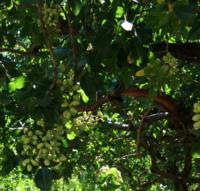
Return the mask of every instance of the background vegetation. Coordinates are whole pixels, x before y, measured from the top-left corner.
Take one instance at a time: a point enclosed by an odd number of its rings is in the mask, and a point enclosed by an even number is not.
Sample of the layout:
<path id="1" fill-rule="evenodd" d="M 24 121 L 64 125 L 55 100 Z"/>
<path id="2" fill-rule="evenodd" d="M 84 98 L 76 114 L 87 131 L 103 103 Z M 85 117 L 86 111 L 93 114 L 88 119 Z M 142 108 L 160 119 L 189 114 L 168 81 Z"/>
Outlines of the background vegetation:
<path id="1" fill-rule="evenodd" d="M 0 180 L 0 190 L 15 190 L 26 191 L 31 190 L 54 191 L 59 190 L 94 191 L 109 190 L 126 191 L 130 190 L 139 191 L 147 190 L 152 191 L 196 191 L 200 190 L 200 121 L 200 105 L 199 101 L 200 75 L 200 2 L 195 0 L 66 0 L 1 0 L 0 5 Z"/>

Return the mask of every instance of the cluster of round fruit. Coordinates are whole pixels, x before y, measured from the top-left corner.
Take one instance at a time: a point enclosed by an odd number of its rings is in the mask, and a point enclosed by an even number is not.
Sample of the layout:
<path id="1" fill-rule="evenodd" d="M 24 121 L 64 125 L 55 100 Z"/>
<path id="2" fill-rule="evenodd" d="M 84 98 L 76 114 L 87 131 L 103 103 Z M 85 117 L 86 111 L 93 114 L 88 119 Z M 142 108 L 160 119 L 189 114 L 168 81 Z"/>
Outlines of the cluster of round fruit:
<path id="1" fill-rule="evenodd" d="M 62 162 L 66 160 L 66 158 L 62 153 L 60 148 L 62 144 L 62 138 L 64 137 L 65 131 L 64 131 L 62 126 L 55 125 L 55 128 L 51 130 L 47 130 L 46 132 L 39 130 L 31 131 L 33 130 L 24 129 L 24 134 L 21 139 L 21 143 L 23 144 L 23 149 L 21 153 L 23 159 L 22 164 L 29 172 L 32 171 L 33 167 L 37 168 L 43 166 L 55 167 L 60 165 Z"/>
<path id="2" fill-rule="evenodd" d="M 99 111 L 95 116 L 91 111 L 89 112 L 83 112 L 82 115 L 79 116 L 75 118 L 74 119 L 72 122 L 72 130 L 76 132 L 80 130 L 82 130 L 86 131 L 95 126 L 99 121 L 103 121 L 103 114 Z"/>
<path id="3" fill-rule="evenodd" d="M 177 70 L 177 66 L 178 62 L 176 58 L 175 58 L 169 53 L 168 53 L 164 56 L 163 57 L 164 64 L 161 66 L 161 70 L 169 77 L 174 76 L 172 75 L 176 74 Z"/>
<path id="4" fill-rule="evenodd" d="M 160 83 L 162 83 L 161 80 L 162 78 L 163 82 L 169 81 L 173 75 L 175 75 L 177 72 L 177 67 L 178 63 L 176 58 L 175 58 L 169 53 L 168 53 L 164 56 L 163 57 L 163 64 L 160 59 L 157 59 L 152 62 L 154 63 L 148 63 L 144 70 L 145 70 L 145 72 L 147 79 L 151 80 L 152 82 L 157 84 L 160 80 Z"/>
<path id="5" fill-rule="evenodd" d="M 74 86 L 74 74 L 73 70 L 70 70 L 66 75 L 64 80 L 58 80 L 58 86 L 59 86 L 63 96 L 62 98 L 62 102 L 61 107 L 63 111 L 62 115 L 62 119 L 63 123 L 64 124 L 73 117 L 77 114 L 77 106 L 80 105 L 80 92 L 79 92 L 81 88 L 79 84 L 75 84 Z"/>
<path id="6" fill-rule="evenodd" d="M 74 85 L 76 86 L 72 87 L 71 92 L 68 93 L 63 95 L 63 104 L 62 102 L 61 106 L 63 109 L 64 110 L 62 115 L 64 122 L 67 120 L 68 120 L 75 116 L 77 113 L 78 112 L 76 108 L 80 103 L 80 93 L 79 95 L 78 91 L 80 88 L 80 86 L 78 85 Z"/>
<path id="7" fill-rule="evenodd" d="M 193 112 L 195 113 L 193 117 L 192 116 L 192 120 L 194 121 L 193 127 L 196 128 L 200 128 L 200 103 L 195 103 L 193 106 Z"/>
<path id="8" fill-rule="evenodd" d="M 50 7 L 46 4 L 44 4 L 43 11 L 43 17 L 45 24 L 48 29 L 51 29 L 56 32 L 60 32 L 58 31 L 59 15 L 60 9 L 58 5 L 53 5 L 53 3 Z"/>

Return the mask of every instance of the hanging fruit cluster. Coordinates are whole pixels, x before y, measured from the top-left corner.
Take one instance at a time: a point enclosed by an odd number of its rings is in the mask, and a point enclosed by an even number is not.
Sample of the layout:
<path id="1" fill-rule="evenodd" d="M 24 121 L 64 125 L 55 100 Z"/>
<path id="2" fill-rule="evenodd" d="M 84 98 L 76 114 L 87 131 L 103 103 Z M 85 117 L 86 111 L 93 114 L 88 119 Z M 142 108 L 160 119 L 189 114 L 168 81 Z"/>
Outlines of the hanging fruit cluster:
<path id="1" fill-rule="evenodd" d="M 163 57 L 164 65 L 162 65 L 161 69 L 167 73 L 169 77 L 173 76 L 177 71 L 178 62 L 176 58 L 174 57 L 169 53 L 168 53 L 164 56 Z"/>
<path id="2" fill-rule="evenodd" d="M 73 118 L 77 115 L 78 112 L 76 108 L 79 104 L 80 106 L 80 94 L 79 92 L 81 88 L 79 84 L 75 84 L 74 86 L 74 71 L 72 70 L 70 70 L 62 81 L 58 80 L 58 83 L 63 96 L 62 98 L 62 102 L 61 107 L 63 112 L 62 115 L 61 119 L 64 125 L 69 120 Z"/>
<path id="3" fill-rule="evenodd" d="M 194 122 L 193 127 L 196 128 L 200 128 L 200 103 L 198 102 L 199 103 L 195 103 L 193 106 L 193 110 L 194 114 L 192 118 L 192 119 Z"/>
<path id="4" fill-rule="evenodd" d="M 42 118 L 33 122 L 38 127 L 35 129 L 33 128 L 30 130 L 26 128 L 23 132 L 20 142 L 23 148 L 20 152 L 22 159 L 22 164 L 27 171 L 31 172 L 32 170 L 36 170 L 41 167 L 45 166 L 49 168 L 56 168 L 62 164 L 66 159 L 64 154 L 64 150 L 63 139 L 65 142 L 67 138 L 71 141 L 70 133 L 75 133 L 74 129 L 76 129 L 76 134 L 81 126 L 86 125 L 86 121 L 84 124 L 82 118 L 85 119 L 86 115 L 81 113 L 78 114 L 77 107 L 80 103 L 80 95 L 83 90 L 81 88 L 78 84 L 74 85 L 74 73 L 71 69 L 62 79 L 57 81 L 58 86 L 62 94 L 61 102 L 60 113 L 59 125 L 55 124 L 50 127 L 46 125 L 44 119 Z M 72 124 L 70 125 L 70 129 L 68 124 Z M 71 127 L 75 126 L 73 129 Z"/>
<path id="5" fill-rule="evenodd" d="M 36 169 L 43 166 L 54 167 L 61 165 L 62 162 L 66 160 L 66 158 L 62 152 L 61 153 L 62 140 L 65 134 L 65 132 L 62 126 L 55 126 L 55 128 L 47 131 L 37 130 L 33 131 L 33 130 L 24 129 L 24 134 L 21 139 L 21 142 L 23 146 L 23 150 L 20 153 L 23 159 L 22 164 L 26 169 L 29 172 L 33 170 L 33 168 Z M 42 120 L 40 120 L 39 123 L 42 124 Z"/>
<path id="6" fill-rule="evenodd" d="M 144 71 L 139 71 L 135 74 L 138 76 L 145 76 L 149 82 L 149 88 L 155 91 L 160 91 L 161 87 L 162 88 L 167 84 L 172 86 L 176 85 L 175 80 L 173 80 L 175 75 L 177 74 L 178 70 L 177 65 L 178 67 L 178 62 L 176 58 L 175 58 L 169 53 L 165 55 L 162 60 L 160 59 L 154 59 L 149 63 L 147 65 L 144 69 Z"/>
<path id="7" fill-rule="evenodd" d="M 160 59 L 157 59 L 152 62 L 153 63 L 148 63 L 146 67 L 145 68 L 145 74 L 147 74 L 147 77 L 152 78 L 156 77 L 157 78 L 162 77 L 166 79 L 170 79 L 175 73 L 176 75 L 177 70 L 177 66 L 178 64 L 177 59 L 173 57 L 170 53 L 168 53 L 164 56 L 163 57 L 163 64 Z"/>
<path id="8" fill-rule="evenodd" d="M 60 9 L 58 5 L 51 4 L 49 7 L 47 4 L 44 4 L 43 11 L 43 17 L 45 24 L 47 28 L 48 29 L 55 32 L 59 32 L 58 24 L 59 22 L 59 17 Z"/>

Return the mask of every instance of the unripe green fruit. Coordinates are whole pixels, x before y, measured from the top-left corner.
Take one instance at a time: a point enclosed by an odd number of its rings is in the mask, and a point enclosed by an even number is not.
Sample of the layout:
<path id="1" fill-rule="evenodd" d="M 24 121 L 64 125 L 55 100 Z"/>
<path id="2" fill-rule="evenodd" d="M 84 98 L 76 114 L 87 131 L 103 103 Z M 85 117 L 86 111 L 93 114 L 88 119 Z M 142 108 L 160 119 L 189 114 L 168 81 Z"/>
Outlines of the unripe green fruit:
<path id="1" fill-rule="evenodd" d="M 74 106 L 78 106 L 80 103 L 81 102 L 74 100 L 76 101 L 72 101 L 70 105 Z"/>
<path id="2" fill-rule="evenodd" d="M 69 103 L 67 102 L 63 102 L 65 103 L 62 103 L 61 107 L 68 107 L 69 105 Z"/>
<path id="3" fill-rule="evenodd" d="M 35 160 L 31 159 L 31 162 L 33 166 L 39 166 L 39 163 Z"/>
<path id="4" fill-rule="evenodd" d="M 25 151 L 27 151 L 31 149 L 32 148 L 28 145 L 24 145 L 23 147 Z"/>
<path id="5" fill-rule="evenodd" d="M 35 139 L 32 143 L 33 145 L 37 145 L 38 143 Z"/>
<path id="6" fill-rule="evenodd" d="M 67 120 L 71 118 L 71 113 L 68 111 L 64 111 L 63 115 L 64 119 L 68 119 Z"/>
<path id="7" fill-rule="evenodd" d="M 73 107 L 70 108 L 70 113 L 73 115 L 77 114 L 77 110 Z"/>
<path id="8" fill-rule="evenodd" d="M 44 163 L 47 167 L 48 166 L 50 165 L 50 161 L 46 159 L 45 158 Z"/>
<path id="9" fill-rule="evenodd" d="M 200 121 L 200 114 L 195 114 L 192 118 L 193 121 Z"/>
<path id="10" fill-rule="evenodd" d="M 158 5 L 159 4 L 163 4 L 164 2 L 164 0 L 157 0 Z"/>
<path id="11" fill-rule="evenodd" d="M 44 127 L 45 123 L 44 125 L 44 121 L 45 120 L 41 119 L 39 120 L 38 120 L 36 124 L 39 126 Z"/>
<path id="12" fill-rule="evenodd" d="M 28 133 L 28 136 L 32 136 L 33 134 L 32 130 L 31 132 L 30 130 Z"/>
<path id="13" fill-rule="evenodd" d="M 193 125 L 194 128 L 200 128 L 200 120 L 199 122 L 195 122 Z"/>
<path id="14" fill-rule="evenodd" d="M 23 150 L 21 153 L 22 156 L 26 155 L 26 152 Z"/>
<path id="15" fill-rule="evenodd" d="M 36 135 L 33 135 L 32 139 L 36 141 L 38 138 Z"/>
<path id="16" fill-rule="evenodd" d="M 195 103 L 193 107 L 193 112 L 196 113 L 200 113 L 200 104 L 199 103 Z"/>
<path id="17" fill-rule="evenodd" d="M 56 144 L 56 142 L 54 141 L 50 141 L 50 145 L 53 146 L 57 145 Z"/>
<path id="18" fill-rule="evenodd" d="M 36 130 L 35 133 L 37 135 L 43 135 L 43 132 L 39 130 Z"/>
<path id="19" fill-rule="evenodd" d="M 54 137 L 58 140 L 61 140 L 62 138 L 62 136 L 60 135 L 56 135 L 56 137 Z"/>
<path id="20" fill-rule="evenodd" d="M 200 105 L 198 105 L 197 108 L 197 113 L 200 113 Z"/>
<path id="21" fill-rule="evenodd" d="M 26 127 L 24 130 L 24 134 L 25 134 L 29 131 L 28 130 Z"/>
<path id="22" fill-rule="evenodd" d="M 22 163 L 23 166 L 25 166 L 30 163 L 30 159 L 25 159 Z"/>
<path id="23" fill-rule="evenodd" d="M 24 144 L 26 144 L 30 143 L 30 138 L 28 137 L 23 136 L 21 140 L 22 140 Z"/>
<path id="24" fill-rule="evenodd" d="M 73 101 L 80 101 L 80 95 L 79 94 L 75 94 L 73 97 Z"/>
<path id="25" fill-rule="evenodd" d="M 44 145 L 43 143 L 39 143 L 37 146 L 37 149 L 41 149 Z"/>
<path id="26" fill-rule="evenodd" d="M 42 139 L 42 141 L 46 142 L 47 140 L 48 142 L 48 139 L 45 135 Z"/>
<path id="27" fill-rule="evenodd" d="M 80 89 L 80 85 L 76 85 L 71 89 L 74 91 L 78 91 Z"/>
<path id="28" fill-rule="evenodd" d="M 66 157 L 63 155 L 62 154 L 59 158 L 60 161 L 62 162 L 66 160 Z"/>
<path id="29" fill-rule="evenodd" d="M 173 69 L 170 69 L 168 74 L 170 75 L 168 76 L 172 76 L 174 73 Z"/>
<path id="30" fill-rule="evenodd" d="M 65 91 L 65 87 L 61 86 L 60 89 L 62 92 Z"/>
<path id="31" fill-rule="evenodd" d="M 47 142 L 44 143 L 44 144 L 46 148 L 49 148 L 51 145 Z"/>
<path id="32" fill-rule="evenodd" d="M 63 131 L 63 127 L 62 126 L 58 126 L 56 129 L 57 132 L 62 132 Z"/>
<path id="33" fill-rule="evenodd" d="M 32 171 L 32 165 L 28 164 L 30 165 L 27 165 L 27 171 L 30 172 Z"/>
<path id="34" fill-rule="evenodd" d="M 42 154 L 45 154 L 43 155 L 47 154 L 47 149 L 41 149 Z"/>

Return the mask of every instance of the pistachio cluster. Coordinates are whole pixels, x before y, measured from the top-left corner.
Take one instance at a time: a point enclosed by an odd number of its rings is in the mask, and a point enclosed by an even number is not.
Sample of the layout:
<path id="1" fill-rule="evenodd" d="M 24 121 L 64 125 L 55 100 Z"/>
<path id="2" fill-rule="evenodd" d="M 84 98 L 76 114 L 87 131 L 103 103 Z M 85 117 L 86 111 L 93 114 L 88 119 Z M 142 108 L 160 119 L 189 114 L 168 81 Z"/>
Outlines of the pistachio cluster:
<path id="1" fill-rule="evenodd" d="M 192 118 L 192 119 L 194 122 L 193 127 L 196 128 L 200 128 L 200 103 L 195 103 L 193 106 L 193 110 L 194 114 Z"/>
<path id="2" fill-rule="evenodd" d="M 73 83 L 74 81 L 74 74 L 73 70 L 70 70 L 67 74 L 65 79 L 62 81 L 58 81 L 60 89 L 63 95 L 63 100 L 61 106 L 62 110 L 63 108 L 62 119 L 62 120 L 65 125 L 66 121 L 67 121 L 76 116 L 77 112 L 78 112 L 76 108 L 79 104 L 80 106 L 80 95 L 79 91 L 81 88 L 79 84 L 74 85 Z"/>
<path id="3" fill-rule="evenodd" d="M 23 149 L 21 152 L 22 158 L 25 158 L 22 162 L 22 164 L 29 172 L 32 171 L 33 167 L 48 166 L 54 167 L 61 164 L 62 162 L 66 160 L 66 158 L 62 153 L 60 149 L 60 147 L 62 143 L 61 141 L 65 133 L 62 126 L 55 126 L 55 128 L 51 130 L 47 130 L 46 132 L 39 130 L 31 131 L 33 130 L 24 129 L 24 134 L 21 139 L 21 143 L 23 144 Z"/>
<path id="4" fill-rule="evenodd" d="M 72 124 L 72 130 L 76 131 L 80 129 L 80 127 L 82 127 L 84 128 L 80 130 L 87 130 L 91 127 L 94 127 L 99 121 L 103 121 L 103 114 L 101 112 L 97 112 L 97 113 L 95 116 L 91 111 L 89 112 L 83 112 L 82 115 L 79 116 L 73 119 Z"/>
<path id="5" fill-rule="evenodd" d="M 161 66 L 161 69 L 166 73 L 167 73 L 169 77 L 173 75 L 177 72 L 177 68 L 178 62 L 176 58 L 174 57 L 169 53 L 168 53 L 164 56 L 163 57 L 164 65 Z"/>
<path id="6" fill-rule="evenodd" d="M 43 17 L 46 27 L 51 30 L 57 32 L 59 32 L 58 26 L 59 20 L 59 15 L 60 9 L 58 5 L 51 4 L 50 8 L 47 4 L 44 4 L 43 11 Z"/>
<path id="7" fill-rule="evenodd" d="M 87 130 L 89 126 L 94 126 L 96 122 L 102 118 L 102 113 L 97 113 L 97 115 L 94 115 L 90 112 L 77 113 L 77 106 L 80 104 L 81 92 L 84 93 L 79 84 L 74 84 L 74 73 L 71 69 L 64 77 L 56 82 L 62 94 L 61 103 L 60 117 L 59 122 L 61 125 L 54 124 L 52 127 L 46 127 L 44 120 L 40 119 L 36 121 L 37 130 L 33 129 L 34 130 L 25 129 L 22 137 L 21 142 L 23 146 L 23 150 L 21 151 L 21 155 L 23 159 L 22 164 L 26 169 L 26 170 L 30 172 L 43 166 L 50 168 L 56 168 L 62 164 L 66 159 L 61 148 L 62 148 L 63 144 L 63 139 L 67 139 L 72 140 L 79 132 L 81 127 L 85 127 L 84 130 Z"/>

